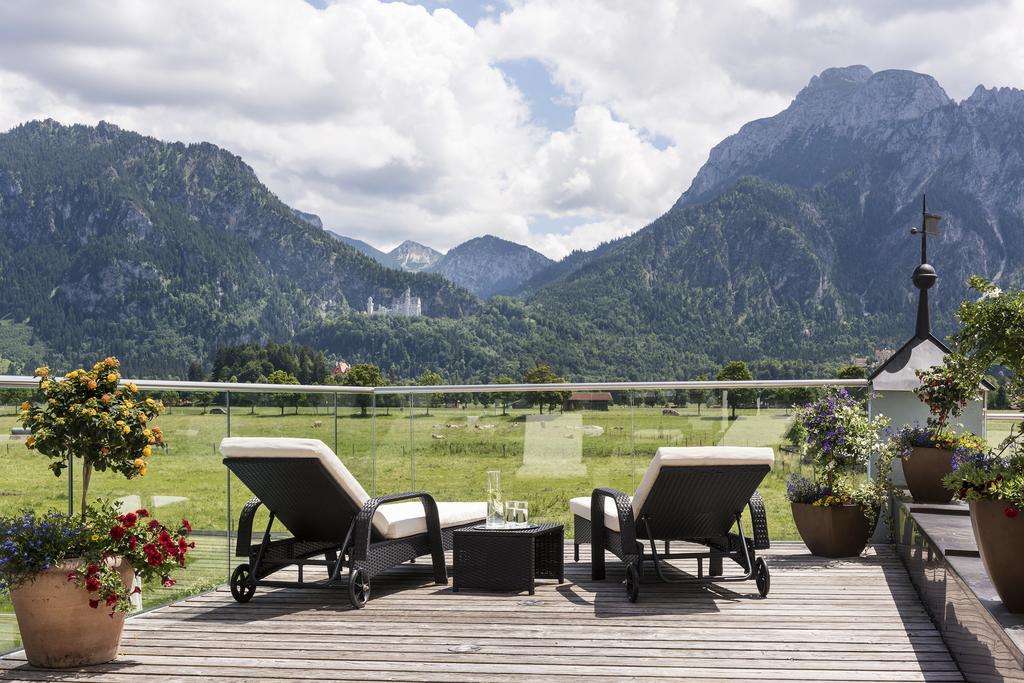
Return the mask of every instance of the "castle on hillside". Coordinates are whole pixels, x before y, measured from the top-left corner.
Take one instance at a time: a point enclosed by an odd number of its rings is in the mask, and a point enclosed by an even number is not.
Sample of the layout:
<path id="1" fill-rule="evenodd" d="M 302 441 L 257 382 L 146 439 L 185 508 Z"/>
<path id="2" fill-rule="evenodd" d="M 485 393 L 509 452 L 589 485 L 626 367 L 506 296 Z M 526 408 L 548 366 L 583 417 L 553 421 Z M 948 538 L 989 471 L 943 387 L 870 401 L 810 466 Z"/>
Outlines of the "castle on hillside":
<path id="1" fill-rule="evenodd" d="M 372 297 L 368 297 L 365 311 L 367 315 L 380 315 L 402 317 L 414 317 L 422 315 L 421 299 L 411 295 L 411 289 L 407 288 L 404 292 L 401 297 L 394 299 L 391 307 L 380 305 L 375 305 Z"/>

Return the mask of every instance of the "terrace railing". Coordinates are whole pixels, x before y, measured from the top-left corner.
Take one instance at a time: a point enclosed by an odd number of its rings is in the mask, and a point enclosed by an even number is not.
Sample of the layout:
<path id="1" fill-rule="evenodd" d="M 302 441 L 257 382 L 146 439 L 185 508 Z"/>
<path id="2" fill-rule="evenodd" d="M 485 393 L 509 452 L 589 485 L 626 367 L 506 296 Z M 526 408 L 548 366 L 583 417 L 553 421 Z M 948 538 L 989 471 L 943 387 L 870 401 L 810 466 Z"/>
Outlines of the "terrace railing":
<path id="1" fill-rule="evenodd" d="M 373 495 L 408 490 L 428 490 L 440 500 L 483 500 L 487 470 L 501 470 L 506 500 L 528 501 L 530 519 L 565 522 L 567 535 L 572 533 L 566 501 L 603 485 L 633 491 L 656 447 L 664 445 L 761 445 L 775 447 L 778 465 L 762 488 L 768 506 L 772 539 L 797 538 L 783 484 L 793 471 L 811 471 L 787 442 L 796 390 L 811 391 L 835 386 L 866 392 L 866 380 L 831 379 L 809 380 L 610 382 L 529 384 L 357 387 L 172 381 L 131 379 L 145 395 L 164 399 L 170 409 L 157 420 L 167 436 L 167 448 L 154 454 L 147 476 L 130 480 L 110 473 L 94 473 L 88 496 L 118 498 L 126 508 L 145 506 L 161 518 L 190 518 L 198 534 L 196 560 L 175 590 L 144 590 L 146 608 L 223 583 L 233 567 L 232 542 L 237 515 L 250 493 L 222 467 L 217 445 L 225 436 L 291 436 L 323 439 Z M 0 515 L 23 509 L 71 509 L 81 474 L 79 463 L 61 480 L 49 473 L 46 459 L 24 447 L 24 435 L 18 434 L 17 405 L 34 397 L 37 381 L 27 376 L 0 376 Z M 3 618 L 9 606 L 0 605 L 0 652 L 17 645 L 13 618 Z M 537 402 L 554 393 L 611 395 L 583 396 L 542 413 Z M 1010 429 L 1002 414 L 992 414 L 992 433 Z M 744 399 L 733 420 L 729 395 Z"/>

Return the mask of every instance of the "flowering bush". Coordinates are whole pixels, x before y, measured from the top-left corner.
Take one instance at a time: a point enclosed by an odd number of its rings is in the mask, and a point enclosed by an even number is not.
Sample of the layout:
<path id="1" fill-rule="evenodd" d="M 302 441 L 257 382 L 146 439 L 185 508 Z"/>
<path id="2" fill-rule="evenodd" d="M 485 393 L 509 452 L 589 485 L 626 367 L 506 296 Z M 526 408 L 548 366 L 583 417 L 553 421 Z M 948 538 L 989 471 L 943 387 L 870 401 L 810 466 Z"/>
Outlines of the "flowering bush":
<path id="1" fill-rule="evenodd" d="M 949 419 L 960 416 L 969 401 L 977 398 L 983 377 L 983 369 L 967 357 L 954 353 L 945 357 L 942 364 L 927 370 L 916 370 L 915 373 L 921 383 L 914 391 L 918 398 L 927 405 L 931 414 L 928 424 L 933 440 L 937 441 L 946 435 Z"/>
<path id="2" fill-rule="evenodd" d="M 892 437 L 893 443 L 904 457 L 909 457 L 914 447 L 937 448 L 952 451 L 962 448 L 975 449 L 985 448 L 983 440 L 971 433 L 956 434 L 948 431 L 936 436 L 931 428 L 923 427 L 916 425 L 905 425 Z"/>
<path id="3" fill-rule="evenodd" d="M 139 399 L 135 384 L 120 386 L 119 361 L 110 356 L 87 371 L 80 369 L 67 373 L 62 380 L 53 380 L 48 366 L 35 370 L 44 402 L 37 405 L 22 403 L 20 417 L 23 426 L 32 430 L 25 445 L 51 458 L 50 468 L 58 477 L 68 465 L 70 455 L 84 460 L 82 488 L 82 514 L 86 511 L 87 492 L 92 471 L 114 470 L 128 478 L 145 475 L 154 446 L 164 441 L 160 429 L 151 425 L 152 420 L 164 410 L 162 404 L 150 398 Z"/>
<path id="4" fill-rule="evenodd" d="M 1024 449 L 1020 445 L 1020 426 L 1014 425 L 1009 436 L 998 449 L 989 449 L 982 446 L 961 446 L 954 451 L 952 472 L 944 478 L 943 484 L 959 498 L 966 501 L 987 500 L 1003 501 L 1007 503 L 1007 515 L 1013 517 L 1024 508 Z"/>
<path id="5" fill-rule="evenodd" d="M 864 400 L 858 400 L 842 389 L 829 389 L 822 397 L 797 411 L 797 422 L 806 433 L 803 451 L 815 465 L 814 479 L 793 476 L 787 484 L 787 497 L 791 502 L 812 504 L 825 507 L 850 504 L 862 505 L 872 525 L 891 488 L 889 477 L 893 452 L 890 445 L 882 440 L 881 433 L 890 422 L 883 416 L 868 418 Z M 875 477 L 871 482 L 857 486 L 854 481 L 856 473 L 865 466 L 872 454 L 877 454 Z"/>
<path id="6" fill-rule="evenodd" d="M 39 573 L 46 570 L 68 558 L 77 556 L 78 552 L 88 544 L 90 533 L 80 519 L 74 519 L 53 510 L 39 517 L 33 511 L 27 511 L 18 516 L 0 518 L 0 564 L 0 593 L 10 590 L 30 580 Z"/>
<path id="7" fill-rule="evenodd" d="M 830 389 L 819 399 L 806 405 L 797 411 L 797 420 L 807 435 L 802 451 L 816 464 L 817 473 L 825 485 L 833 489 L 842 473 L 851 471 L 866 464 L 872 453 L 880 453 L 886 449 L 880 438 L 880 432 L 890 423 L 883 415 L 872 419 L 867 418 L 864 401 L 855 399 L 844 389 Z"/>
<path id="8" fill-rule="evenodd" d="M 1013 375 L 1008 384 L 1017 389 L 1012 392 L 1014 408 L 1024 409 L 1019 383 L 1024 379 L 1024 290 L 1002 291 L 989 281 L 978 277 L 972 277 L 969 284 L 981 294 L 979 300 L 962 302 L 958 314 L 962 327 L 953 339 L 957 355 L 966 358 L 973 368 L 984 370 L 999 365 Z M 1024 425 L 1014 425 L 1006 439 L 997 448 L 989 449 L 983 446 L 958 448 L 953 455 L 953 472 L 945 477 L 943 484 L 962 500 L 996 500 L 1005 502 L 1007 516 L 1015 517 L 1024 506 Z"/>
<path id="9" fill-rule="evenodd" d="M 4 539 L 0 544 L 0 591 L 9 591 L 31 580 L 38 574 L 67 560 L 77 559 L 81 561 L 79 568 L 68 573 L 67 580 L 76 582 L 91 594 L 88 602 L 92 608 L 109 607 L 112 612 L 131 610 L 131 596 L 140 589 L 125 586 L 111 559 L 118 557 L 131 564 L 136 574 L 144 581 L 159 580 L 164 587 L 174 586 L 171 570 L 185 567 L 187 554 L 195 545 L 189 538 L 191 526 L 186 519 L 173 529 L 150 517 L 145 509 L 120 514 L 112 504 L 99 502 L 95 507 L 88 507 L 87 521 L 52 511 L 40 517 L 29 511 L 17 517 L 0 518 L 0 534 Z"/>

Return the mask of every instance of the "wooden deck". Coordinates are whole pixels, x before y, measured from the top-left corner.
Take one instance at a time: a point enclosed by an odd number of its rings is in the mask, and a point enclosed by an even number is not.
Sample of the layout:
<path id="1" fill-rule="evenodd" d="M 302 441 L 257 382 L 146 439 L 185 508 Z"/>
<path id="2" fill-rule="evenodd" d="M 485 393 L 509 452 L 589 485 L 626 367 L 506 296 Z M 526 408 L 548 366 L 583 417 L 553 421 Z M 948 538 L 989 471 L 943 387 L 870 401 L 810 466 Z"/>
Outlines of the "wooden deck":
<path id="1" fill-rule="evenodd" d="M 343 591 L 260 590 L 249 605 L 237 605 L 224 588 L 128 619 L 120 657 L 116 662 L 87 670 L 52 672 L 29 668 L 19 652 L 0 661 L 0 680 L 231 680 L 280 679 L 440 681 L 748 680 L 755 681 L 958 681 L 963 679 L 919 601 L 899 559 L 885 547 L 853 561 L 829 561 L 811 557 L 800 544 L 779 544 L 766 554 L 773 577 L 770 597 L 759 600 L 752 582 L 699 588 L 645 583 L 639 604 L 628 604 L 621 583 L 621 564 L 609 561 L 609 582 L 591 582 L 588 562 L 574 563 L 567 543 L 567 582 L 542 581 L 535 596 L 459 592 L 430 584 L 427 564 L 405 566 L 374 582 L 374 597 L 366 610 L 351 610 Z"/>

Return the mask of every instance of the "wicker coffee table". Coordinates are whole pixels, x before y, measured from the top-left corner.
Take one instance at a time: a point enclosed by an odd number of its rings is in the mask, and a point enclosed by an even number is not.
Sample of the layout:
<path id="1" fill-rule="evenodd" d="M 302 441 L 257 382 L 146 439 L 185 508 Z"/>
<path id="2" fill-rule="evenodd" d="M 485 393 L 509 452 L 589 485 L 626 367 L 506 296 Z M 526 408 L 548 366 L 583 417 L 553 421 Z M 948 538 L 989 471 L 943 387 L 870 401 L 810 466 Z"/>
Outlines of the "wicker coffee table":
<path id="1" fill-rule="evenodd" d="M 519 529 L 487 529 L 470 527 L 453 530 L 453 591 L 457 592 L 461 589 L 483 589 L 518 592 L 525 590 L 534 595 L 536 578 L 555 579 L 561 584 L 564 578 L 563 529 L 562 524 L 541 524 L 533 528 Z"/>

